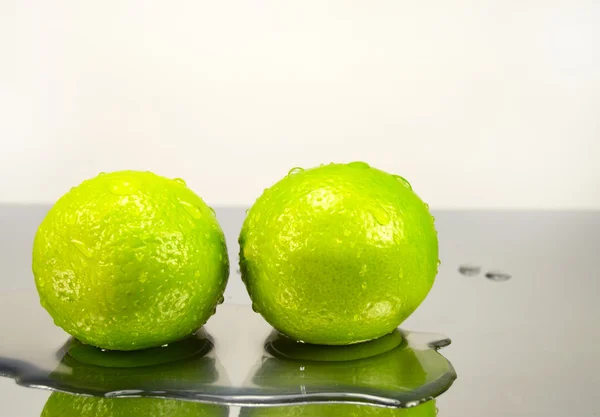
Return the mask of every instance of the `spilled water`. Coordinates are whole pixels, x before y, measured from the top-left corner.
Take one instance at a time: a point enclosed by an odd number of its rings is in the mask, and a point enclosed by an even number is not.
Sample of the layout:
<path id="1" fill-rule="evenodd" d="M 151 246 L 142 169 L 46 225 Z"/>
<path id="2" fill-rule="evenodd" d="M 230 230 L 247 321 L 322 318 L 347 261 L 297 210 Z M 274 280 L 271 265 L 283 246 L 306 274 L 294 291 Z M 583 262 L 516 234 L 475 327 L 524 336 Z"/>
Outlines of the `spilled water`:
<path id="1" fill-rule="evenodd" d="M 466 264 L 459 266 L 458 271 L 462 276 L 472 277 L 479 276 L 483 269 L 481 266 L 473 265 L 469 264 Z M 484 276 L 489 280 L 496 282 L 502 282 L 507 281 L 512 278 L 511 274 L 498 270 L 492 270 L 485 273 Z"/>
<path id="2" fill-rule="evenodd" d="M 377 340 L 349 346 L 320 346 L 295 342 L 274 332 L 265 340 L 248 341 L 264 348 L 259 355 L 243 355 L 244 346 L 237 347 L 241 353 L 234 358 L 225 354 L 232 363 L 224 367 L 219 358 L 219 348 L 202 328 L 193 337 L 161 347 L 131 352 L 120 352 L 98 349 L 70 339 L 57 351 L 55 363 L 49 367 L 39 363 L 0 357 L 0 375 L 12 378 L 20 385 L 107 398 L 157 397 L 235 405 L 278 405 L 295 403 L 350 402 L 359 404 L 394 407 L 414 407 L 441 394 L 449 388 L 456 377 L 453 367 L 437 350 L 451 343 L 449 339 L 438 335 L 398 330 Z M 248 369 L 246 379 L 241 383 L 231 384 L 225 372 L 227 367 Z"/>

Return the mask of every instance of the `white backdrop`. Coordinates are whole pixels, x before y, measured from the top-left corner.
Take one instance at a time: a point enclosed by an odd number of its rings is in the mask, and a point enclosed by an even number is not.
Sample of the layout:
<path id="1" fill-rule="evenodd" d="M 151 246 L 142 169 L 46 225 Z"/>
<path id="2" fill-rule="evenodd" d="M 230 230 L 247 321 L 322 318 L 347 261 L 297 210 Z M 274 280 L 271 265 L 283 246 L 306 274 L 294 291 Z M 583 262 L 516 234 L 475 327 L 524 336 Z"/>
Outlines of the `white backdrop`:
<path id="1" fill-rule="evenodd" d="M 422 197 L 436 208 L 600 208 L 600 4 L 597 0 L 413 1 L 135 1 L 0 1 L 0 202 L 52 202 L 75 184 L 104 170 L 140 169 L 183 178 L 211 205 L 246 205 L 294 166 L 310 167 L 323 162 L 360 160 L 407 177 Z"/>

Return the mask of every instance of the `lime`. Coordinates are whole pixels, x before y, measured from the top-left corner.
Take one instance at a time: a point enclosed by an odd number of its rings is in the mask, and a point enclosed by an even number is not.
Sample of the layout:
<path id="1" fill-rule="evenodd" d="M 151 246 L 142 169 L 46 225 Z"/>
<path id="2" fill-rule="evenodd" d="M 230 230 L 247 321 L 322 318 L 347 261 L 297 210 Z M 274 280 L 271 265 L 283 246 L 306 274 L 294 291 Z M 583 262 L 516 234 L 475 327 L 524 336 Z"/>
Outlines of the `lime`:
<path id="1" fill-rule="evenodd" d="M 228 417 L 228 408 L 224 406 L 191 402 L 150 398 L 120 398 L 114 399 L 78 396 L 56 392 L 49 397 L 40 417 L 171 417 Z"/>
<path id="2" fill-rule="evenodd" d="M 343 404 L 322 404 L 291 406 L 272 407 L 260 408 L 249 408 L 243 409 L 239 417 L 435 417 L 437 414 L 435 401 L 432 400 L 415 407 L 401 409 L 385 408 L 361 405 Z"/>
<path id="3" fill-rule="evenodd" d="M 179 179 L 172 180 L 147 172 L 123 171 L 97 176 L 72 189 L 53 206 L 39 227 L 33 246 L 33 271 L 41 302 L 57 325 L 84 343 L 112 350 L 133 350 L 163 345 L 186 337 L 202 326 L 213 313 L 224 292 L 229 270 L 224 236 L 213 211 Z"/>
<path id="4" fill-rule="evenodd" d="M 437 233 L 427 205 L 416 195 L 406 180 L 371 167 L 362 161 L 348 164 L 332 164 L 308 170 L 295 168 L 284 178 L 263 193 L 249 211 L 240 234 L 240 269 L 255 309 L 276 329 L 296 340 L 317 344 L 343 345 L 370 340 L 390 333 L 416 309 L 432 287 L 438 269 L 438 250 Z"/>

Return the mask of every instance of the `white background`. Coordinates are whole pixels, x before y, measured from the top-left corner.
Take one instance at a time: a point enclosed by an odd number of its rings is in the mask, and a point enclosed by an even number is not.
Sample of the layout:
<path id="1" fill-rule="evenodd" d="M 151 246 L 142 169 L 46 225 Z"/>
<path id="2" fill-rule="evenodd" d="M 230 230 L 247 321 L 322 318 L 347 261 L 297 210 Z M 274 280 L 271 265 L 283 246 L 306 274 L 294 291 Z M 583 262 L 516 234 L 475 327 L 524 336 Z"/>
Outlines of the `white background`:
<path id="1" fill-rule="evenodd" d="M 102 1 L 0 1 L 0 202 L 52 202 L 78 182 L 101 171 L 140 169 L 183 178 L 211 205 L 249 205 L 262 191 L 296 166 L 311 167 L 323 162 L 360 160 L 407 177 L 421 196 L 435 208 L 600 208 L 600 3 L 596 0 L 414 1 Z"/>

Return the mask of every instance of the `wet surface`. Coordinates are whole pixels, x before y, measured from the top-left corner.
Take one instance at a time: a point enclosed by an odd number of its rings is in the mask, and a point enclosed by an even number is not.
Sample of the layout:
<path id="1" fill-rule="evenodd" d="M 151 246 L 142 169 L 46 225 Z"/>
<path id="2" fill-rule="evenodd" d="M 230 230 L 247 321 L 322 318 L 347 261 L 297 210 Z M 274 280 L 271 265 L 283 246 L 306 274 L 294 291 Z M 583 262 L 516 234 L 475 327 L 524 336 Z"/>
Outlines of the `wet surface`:
<path id="1" fill-rule="evenodd" d="M 276 405 L 298 403 L 347 402 L 393 407 L 411 407 L 438 396 L 449 388 L 456 376 L 453 367 L 437 350 L 450 344 L 450 340 L 444 336 L 417 332 L 397 331 L 378 340 L 350 346 L 321 346 L 298 343 L 272 332 L 266 322 L 246 319 L 253 315 L 249 306 L 225 305 L 219 308 L 220 326 L 210 325 L 200 330 L 192 337 L 166 346 L 136 351 L 106 351 L 70 339 L 58 350 L 53 351 L 45 340 L 35 346 L 19 345 L 19 334 L 8 334 L 16 347 L 15 351 L 0 347 L 0 375 L 13 379 L 23 387 L 43 388 L 78 394 L 116 398 L 120 397 L 143 396 L 181 399 L 233 405 L 260 404 Z M 252 336 L 238 342 L 239 349 L 233 363 L 223 362 L 219 353 L 222 340 L 242 333 L 245 328 Z M 230 379 L 227 371 L 232 369 L 241 370 L 247 375 L 242 379 Z"/>

